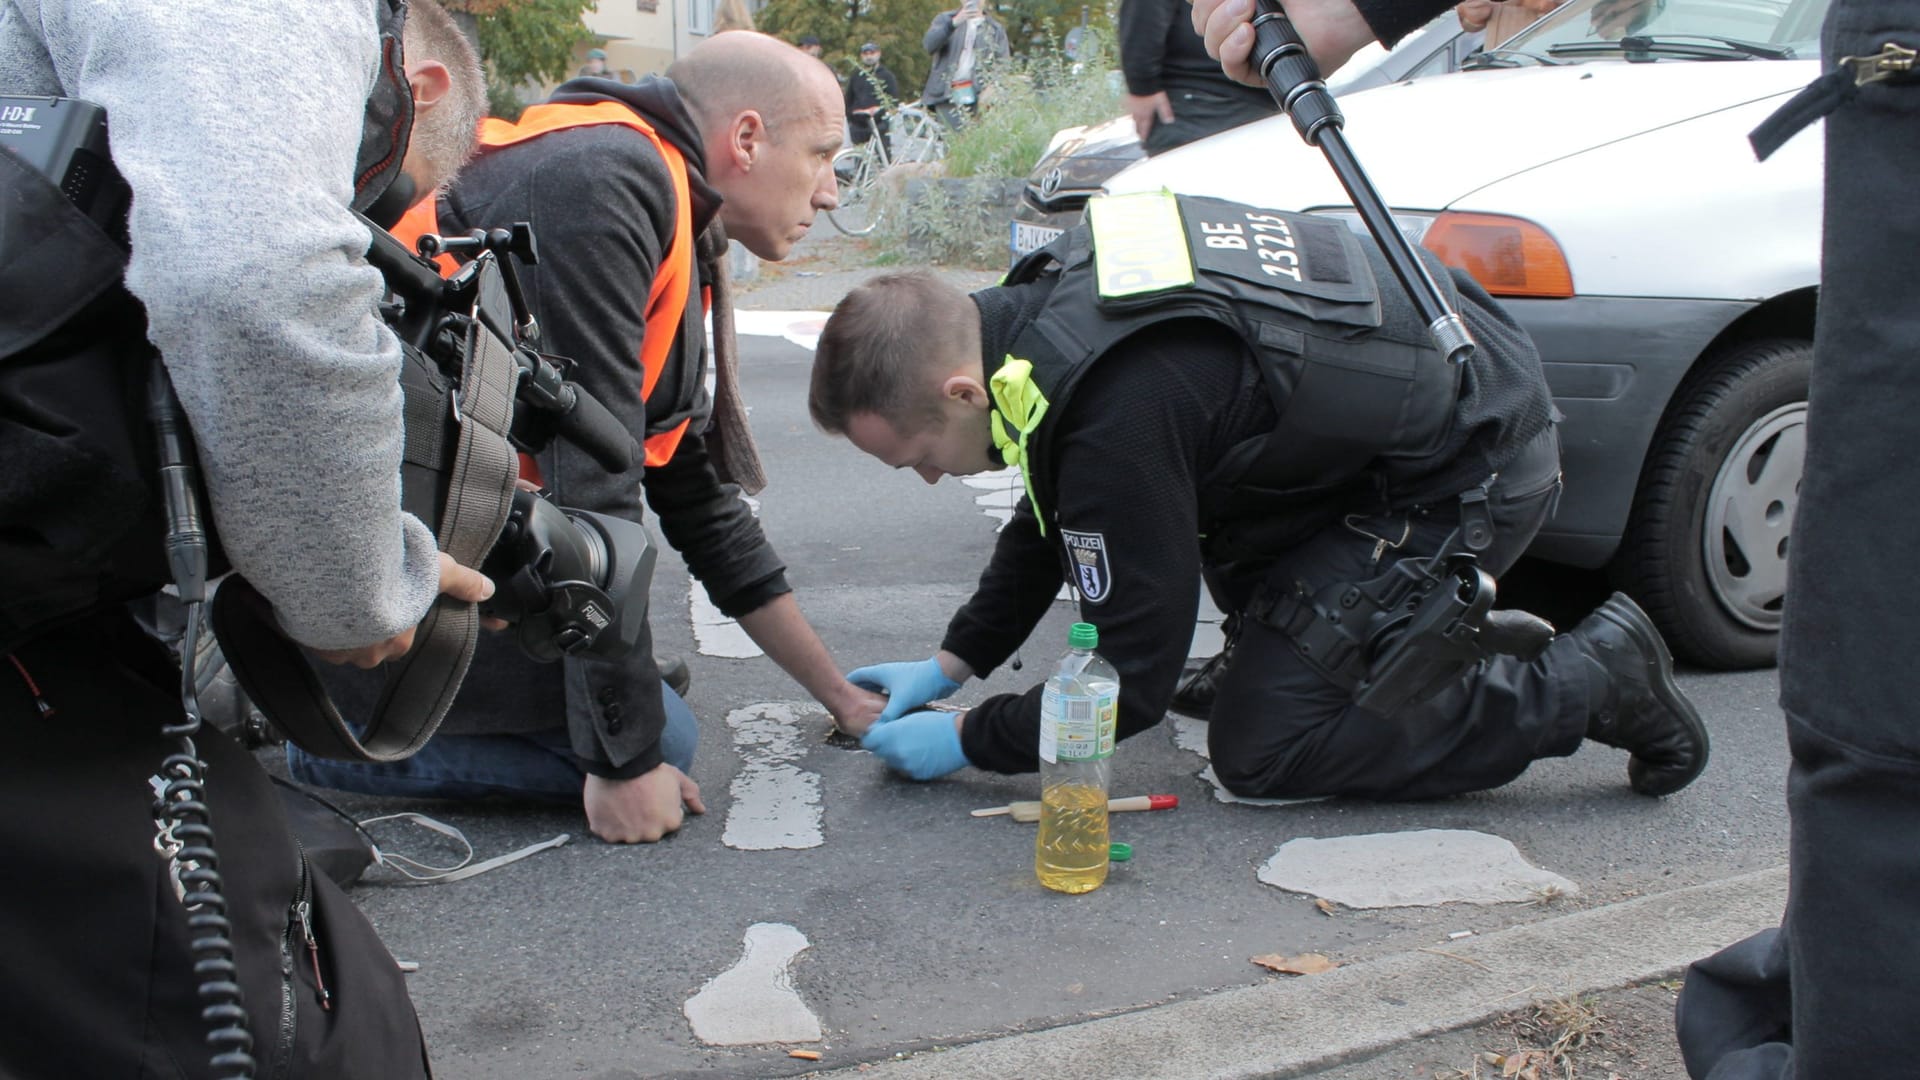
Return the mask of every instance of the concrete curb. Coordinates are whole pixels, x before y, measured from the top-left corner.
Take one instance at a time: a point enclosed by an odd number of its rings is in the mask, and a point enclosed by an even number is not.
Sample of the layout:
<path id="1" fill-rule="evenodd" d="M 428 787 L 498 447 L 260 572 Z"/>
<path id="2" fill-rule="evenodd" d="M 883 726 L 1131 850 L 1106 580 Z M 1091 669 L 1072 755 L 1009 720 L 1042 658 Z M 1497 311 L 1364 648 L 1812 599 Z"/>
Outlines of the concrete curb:
<path id="1" fill-rule="evenodd" d="M 1343 968 L 1322 975 L 1291 979 L 1037 1032 L 1016 1035 L 817 1075 L 858 1074 L 871 1080 L 995 1080 L 1042 1075 L 1059 1080 L 1152 1077 L 1156 1080 L 1296 1076 L 1374 1054 L 1407 1040 L 1475 1024 L 1535 1000 L 1607 989 L 1673 974 L 1691 962 L 1779 920 L 1787 899 L 1787 869 L 1781 867 L 1546 920 L 1451 943 L 1441 951 L 1421 949 Z"/>

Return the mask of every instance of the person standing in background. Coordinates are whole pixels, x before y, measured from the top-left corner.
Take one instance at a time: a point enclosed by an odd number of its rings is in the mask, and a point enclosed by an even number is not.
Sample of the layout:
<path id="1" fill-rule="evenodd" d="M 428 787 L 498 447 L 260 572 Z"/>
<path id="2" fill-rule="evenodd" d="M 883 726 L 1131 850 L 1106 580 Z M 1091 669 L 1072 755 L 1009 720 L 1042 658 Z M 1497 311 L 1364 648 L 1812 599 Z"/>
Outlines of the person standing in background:
<path id="1" fill-rule="evenodd" d="M 886 111 L 897 104 L 899 99 L 898 78 L 881 61 L 881 48 L 876 42 L 865 42 L 859 50 L 860 67 L 846 82 L 844 94 L 850 139 L 856 145 L 867 143 L 877 132 L 884 140 L 889 134 L 889 124 Z"/>
<path id="2" fill-rule="evenodd" d="M 1010 51 L 1005 27 L 983 9 L 983 0 L 963 0 L 958 10 L 938 13 L 923 39 L 923 47 L 935 58 L 921 97 L 925 105 L 951 128 L 957 129 L 978 114 L 983 74 L 995 60 L 1008 58 Z"/>
<path id="3" fill-rule="evenodd" d="M 1184 0 L 1124 0 L 1119 10 L 1119 48 L 1127 92 L 1122 99 L 1149 157 L 1229 128 L 1274 115 L 1278 109 L 1265 89 L 1245 86 L 1227 78 L 1206 51 L 1204 41 L 1192 28 Z"/>

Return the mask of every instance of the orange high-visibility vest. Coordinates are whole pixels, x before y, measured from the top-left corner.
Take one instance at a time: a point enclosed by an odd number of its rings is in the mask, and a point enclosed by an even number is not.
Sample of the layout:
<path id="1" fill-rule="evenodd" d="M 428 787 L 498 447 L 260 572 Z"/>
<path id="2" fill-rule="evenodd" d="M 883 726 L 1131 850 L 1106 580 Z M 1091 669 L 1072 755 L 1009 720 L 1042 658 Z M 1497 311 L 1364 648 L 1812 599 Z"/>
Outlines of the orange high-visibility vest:
<path id="1" fill-rule="evenodd" d="M 643 374 L 641 401 L 649 398 L 679 337 L 696 276 L 690 188 L 684 155 L 627 106 L 609 100 L 592 104 L 545 104 L 528 107 L 517 124 L 488 117 L 482 122 L 479 135 L 480 154 L 521 143 L 555 131 L 584 126 L 620 124 L 639 132 L 652 143 L 665 161 L 672 180 L 676 202 L 676 224 L 664 258 L 655 272 L 644 312 L 644 334 L 639 353 Z M 438 232 L 437 198 L 428 198 L 413 206 L 391 230 L 411 250 L 421 235 Z M 669 461 L 688 428 L 690 417 L 666 430 L 649 435 L 644 442 L 646 467 L 656 467 Z M 459 266 L 451 256 L 441 255 L 435 261 L 443 275 L 450 276 Z M 522 455 L 522 475 L 538 481 L 537 469 L 531 459 Z"/>

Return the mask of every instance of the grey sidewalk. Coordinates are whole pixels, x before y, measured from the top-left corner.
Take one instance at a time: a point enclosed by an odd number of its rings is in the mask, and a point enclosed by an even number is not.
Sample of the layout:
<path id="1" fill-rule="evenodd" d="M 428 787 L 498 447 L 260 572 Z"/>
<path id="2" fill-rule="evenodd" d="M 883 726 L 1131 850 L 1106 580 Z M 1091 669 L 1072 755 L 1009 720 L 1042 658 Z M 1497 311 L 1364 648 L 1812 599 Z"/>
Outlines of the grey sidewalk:
<path id="1" fill-rule="evenodd" d="M 1423 1036 L 1469 1026 L 1537 1000 L 1618 987 L 1676 974 L 1685 964 L 1777 921 L 1786 901 L 1787 873 L 1781 867 L 1571 914 L 1432 948 L 1414 950 L 1318 975 L 1294 978 L 1075 1024 L 819 1075 L 859 1075 L 880 1080 L 988 1080 L 1044 1074 L 1060 1080 L 1150 1077 L 1160 1080 L 1250 1077 L 1298 1077 L 1374 1055 Z"/>

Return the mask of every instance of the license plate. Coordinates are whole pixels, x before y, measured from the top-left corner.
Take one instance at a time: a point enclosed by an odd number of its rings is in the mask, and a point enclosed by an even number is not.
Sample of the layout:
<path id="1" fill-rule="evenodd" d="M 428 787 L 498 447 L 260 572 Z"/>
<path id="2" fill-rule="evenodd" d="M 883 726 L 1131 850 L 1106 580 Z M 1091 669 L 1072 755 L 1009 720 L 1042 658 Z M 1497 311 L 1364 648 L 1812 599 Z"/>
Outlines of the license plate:
<path id="1" fill-rule="evenodd" d="M 1017 258 L 1025 255 L 1046 245 L 1063 233 L 1064 229 L 1015 221 L 1011 223 L 1011 240 L 1010 245 L 1013 255 Z"/>

